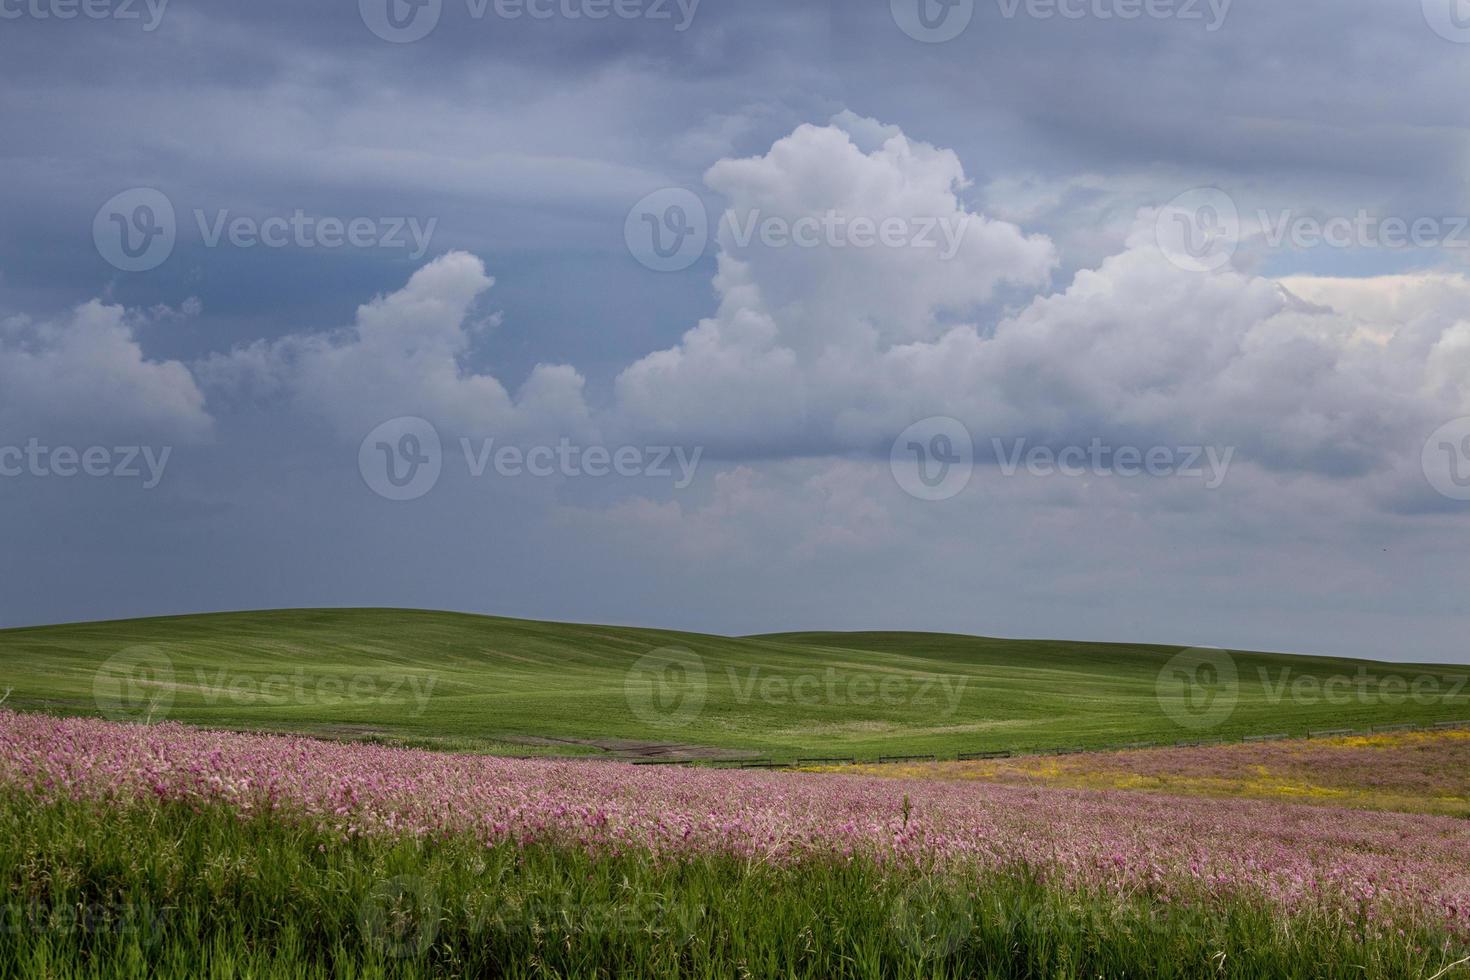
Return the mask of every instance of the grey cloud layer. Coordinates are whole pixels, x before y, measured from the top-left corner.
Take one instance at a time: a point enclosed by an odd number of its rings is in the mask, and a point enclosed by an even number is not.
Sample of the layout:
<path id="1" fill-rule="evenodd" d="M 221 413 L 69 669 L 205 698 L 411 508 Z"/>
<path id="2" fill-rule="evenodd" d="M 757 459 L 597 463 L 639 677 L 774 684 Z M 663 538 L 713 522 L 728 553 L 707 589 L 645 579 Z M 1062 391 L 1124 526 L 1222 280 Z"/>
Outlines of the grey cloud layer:
<path id="1" fill-rule="evenodd" d="M 836 125 L 800 127 L 757 157 L 722 161 L 709 170 L 706 183 L 730 209 L 720 226 L 719 309 L 669 349 L 647 354 L 620 372 L 610 405 L 591 406 L 576 366 L 539 364 L 513 397 L 493 375 L 464 368 L 478 341 L 476 304 L 493 284 L 480 259 L 456 251 L 425 265 L 401 289 L 362 305 L 351 328 L 253 344 L 202 362 L 197 375 L 226 393 L 244 387 L 326 420 L 348 439 L 392 415 L 420 415 L 468 430 L 657 438 L 710 447 L 727 458 L 883 452 L 896 433 L 924 415 L 954 415 L 980 436 L 1029 439 L 1048 446 L 1085 444 L 1094 437 L 1150 445 L 1193 443 L 1236 447 L 1243 458 L 1268 469 L 1354 477 L 1389 474 L 1415 460 L 1427 432 L 1470 409 L 1470 279 L 1449 273 L 1352 281 L 1306 277 L 1284 282 L 1228 270 L 1201 274 L 1173 265 L 1153 237 L 1154 211 L 1141 211 L 1123 250 L 1055 292 L 1045 288 L 1058 259 L 1049 240 L 967 210 L 957 195 L 968 183 L 957 155 L 848 114 Z M 160 376 L 129 405 L 102 404 L 102 415 L 161 415 L 185 431 L 204 426 L 200 392 L 180 364 L 145 364 L 118 308 L 89 304 L 69 324 L 38 331 L 31 351 L 11 348 L 9 362 L 34 361 Z M 834 214 L 950 222 L 965 229 L 953 256 L 936 247 L 738 243 L 733 229 L 745 214 L 791 222 Z M 1004 282 L 1042 293 L 993 324 L 965 321 Z M 126 386 L 94 386 L 109 398 L 127 401 Z M 109 342 L 100 352 L 83 346 L 94 337 Z M 85 390 L 66 399 L 74 407 L 87 403 Z"/>
<path id="2" fill-rule="evenodd" d="M 27 19 L 0 24 L 0 214 L 0 447 L 27 440 L 173 445 L 166 476 L 150 492 L 126 482 L 1 480 L 0 623 L 256 605 L 384 602 L 739 630 L 824 626 L 894 626 L 1463 657 L 1463 508 L 1429 490 L 1416 458 L 1429 430 L 1469 409 L 1470 298 L 1463 249 L 1293 249 L 1243 242 L 1234 269 L 1203 276 L 1172 267 L 1150 243 L 1151 209 L 1191 186 L 1219 185 L 1241 205 L 1329 216 L 1365 209 L 1408 218 L 1467 213 L 1469 49 L 1433 34 L 1417 2 L 1234 3 L 1218 31 L 1175 20 L 1036 20 L 982 0 L 963 35 L 938 46 L 905 37 L 884 3 L 703 2 L 686 32 L 646 22 L 474 21 L 452 0 L 436 32 L 414 45 L 381 42 L 347 4 L 172 2 L 157 30 Z M 699 481 L 677 497 L 632 482 L 445 481 L 425 506 L 387 504 L 365 490 L 354 464 L 357 439 L 387 416 L 431 416 L 447 437 L 689 442 L 708 447 Z M 1053 447 L 1091 439 L 1239 446 L 1229 481 L 1214 493 L 1169 480 L 1010 479 L 983 465 L 967 494 L 928 506 L 899 492 L 883 458 L 895 433 L 928 413 L 962 417 L 985 456 L 995 435 Z M 88 233 L 98 205 L 131 186 L 157 186 L 182 213 L 403 215 L 439 220 L 428 263 L 373 252 L 207 248 L 189 228 L 161 269 L 123 276 L 100 260 Z M 772 248 L 721 232 L 707 256 L 682 274 L 651 274 L 625 253 L 621 226 L 633 201 L 666 185 L 698 188 L 709 206 L 793 221 L 835 209 L 965 220 L 960 248 L 949 262 L 916 250 Z"/>

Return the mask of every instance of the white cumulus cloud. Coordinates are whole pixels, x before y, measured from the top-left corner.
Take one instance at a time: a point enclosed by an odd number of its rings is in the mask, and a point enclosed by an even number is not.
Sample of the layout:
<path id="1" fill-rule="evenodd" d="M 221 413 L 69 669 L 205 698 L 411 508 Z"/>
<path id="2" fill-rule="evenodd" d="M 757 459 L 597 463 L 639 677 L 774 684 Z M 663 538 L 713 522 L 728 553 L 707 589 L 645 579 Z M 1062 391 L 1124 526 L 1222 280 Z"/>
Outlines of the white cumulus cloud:
<path id="1" fill-rule="evenodd" d="M 450 252 L 419 268 L 401 290 L 377 297 L 358 308 L 354 325 L 340 330 L 299 333 L 274 342 L 257 344 L 206 360 L 199 371 L 213 386 L 283 397 L 299 409 L 327 419 L 346 435 L 364 432 L 383 419 L 405 415 L 421 416 L 473 433 L 521 431 L 585 432 L 591 421 L 582 394 L 584 379 L 573 367 L 539 364 L 514 396 L 492 375 L 472 372 L 463 365 L 476 340 L 475 303 L 495 284 L 480 259 L 463 252 Z"/>
<path id="2" fill-rule="evenodd" d="M 121 438 L 199 440 L 209 437 L 213 424 L 204 397 L 186 365 L 174 360 L 150 360 L 140 347 L 135 328 L 144 321 L 142 315 L 92 299 L 58 318 L 39 320 L 19 316 L 0 320 L 0 429 L 10 437 L 81 441 Z"/>

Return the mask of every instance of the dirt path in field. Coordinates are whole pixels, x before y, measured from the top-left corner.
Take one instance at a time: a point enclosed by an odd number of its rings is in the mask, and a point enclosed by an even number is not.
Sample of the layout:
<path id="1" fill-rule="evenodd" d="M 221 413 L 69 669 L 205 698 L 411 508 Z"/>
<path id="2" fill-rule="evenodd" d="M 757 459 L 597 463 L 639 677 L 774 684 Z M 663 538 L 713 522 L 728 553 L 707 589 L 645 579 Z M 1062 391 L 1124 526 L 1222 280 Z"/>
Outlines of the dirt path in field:
<path id="1" fill-rule="evenodd" d="M 690 761 L 699 760 L 734 761 L 756 758 L 759 753 L 701 745 L 626 739 L 587 739 L 523 736 L 502 738 L 508 743 L 543 746 L 574 745 L 593 747 L 622 760 Z"/>

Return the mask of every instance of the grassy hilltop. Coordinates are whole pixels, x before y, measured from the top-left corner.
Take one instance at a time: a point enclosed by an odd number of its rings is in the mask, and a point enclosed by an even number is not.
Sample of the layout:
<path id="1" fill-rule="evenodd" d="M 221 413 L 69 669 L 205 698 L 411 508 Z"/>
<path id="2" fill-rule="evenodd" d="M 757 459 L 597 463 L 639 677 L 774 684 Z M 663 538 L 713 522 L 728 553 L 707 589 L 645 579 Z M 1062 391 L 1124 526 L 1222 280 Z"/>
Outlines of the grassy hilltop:
<path id="1" fill-rule="evenodd" d="M 439 612 L 372 609 L 243 612 L 0 630 L 0 656 L 10 708 L 345 736 L 504 752 L 726 756 L 745 753 L 778 757 L 934 754 L 1189 740 L 1470 718 L 1470 667 L 1392 664 L 1259 653 L 1206 653 L 1179 662 L 1177 647 L 1015 640 L 918 633 L 798 633 L 735 638 L 658 630 L 540 622 Z"/>

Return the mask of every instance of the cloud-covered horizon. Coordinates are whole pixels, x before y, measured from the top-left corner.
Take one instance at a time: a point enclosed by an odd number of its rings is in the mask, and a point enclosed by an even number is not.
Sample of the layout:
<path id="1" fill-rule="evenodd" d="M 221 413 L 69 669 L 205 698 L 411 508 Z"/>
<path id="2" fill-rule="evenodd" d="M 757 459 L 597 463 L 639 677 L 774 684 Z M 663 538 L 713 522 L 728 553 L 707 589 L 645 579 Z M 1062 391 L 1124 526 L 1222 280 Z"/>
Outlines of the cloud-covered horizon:
<path id="1" fill-rule="evenodd" d="M 738 632 L 805 627 L 894 627 L 1462 660 L 1465 503 L 1432 484 L 1428 457 L 1456 450 L 1454 420 L 1470 417 L 1470 251 L 1455 218 L 1470 211 L 1464 47 L 1433 33 L 1420 10 L 1359 3 L 1231 10 L 1219 29 L 1166 21 L 1095 23 L 1010 17 L 982 3 L 963 35 L 939 45 L 907 38 L 884 4 L 718 6 L 706 0 L 681 33 L 654 23 L 482 23 L 456 9 L 420 43 L 379 41 L 351 9 L 171 7 L 156 31 L 135 38 L 122 25 L 21 22 L 0 38 L 7 169 L 0 200 L 0 451 L 36 442 L 86 449 L 170 448 L 161 479 L 0 477 L 0 528 L 8 535 L 0 625 L 253 606 L 401 604 Z M 122 273 L 93 245 L 93 219 L 102 203 L 133 186 L 157 189 L 177 212 L 178 242 L 157 268 Z M 212 223 L 285 221 L 297 213 L 434 229 L 425 249 L 209 244 Z M 623 241 L 636 201 L 671 194 L 705 216 L 709 239 L 674 272 L 653 271 Z M 1081 461 L 1090 446 L 1228 453 L 1221 477 L 1014 470 L 1027 451 Z M 1160 241 L 1187 193 L 1223 195 L 1240 222 L 1231 255 L 1201 271 Z M 973 443 L 974 475 L 953 495 L 900 485 L 891 452 L 947 453 L 932 419 L 953 420 Z M 423 419 L 440 443 L 443 470 L 423 497 L 385 500 L 362 474 L 359 453 L 417 458 L 424 433 L 399 418 Z M 630 452 L 621 463 L 505 476 L 494 452 L 544 446 Z M 1388 245 L 1384 220 L 1429 221 L 1436 241 Z M 700 454 L 687 482 L 652 462 L 669 446 Z M 1304 240 L 1313 223 L 1352 230 L 1345 243 Z"/>

